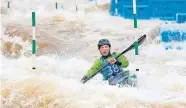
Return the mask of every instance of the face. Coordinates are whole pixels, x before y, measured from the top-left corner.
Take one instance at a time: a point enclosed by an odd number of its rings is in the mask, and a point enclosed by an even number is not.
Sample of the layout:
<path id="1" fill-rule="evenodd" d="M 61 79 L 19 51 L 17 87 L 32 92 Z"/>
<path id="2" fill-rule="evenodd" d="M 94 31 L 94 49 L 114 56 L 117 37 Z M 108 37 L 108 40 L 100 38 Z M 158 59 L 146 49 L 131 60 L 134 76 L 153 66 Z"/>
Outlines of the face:
<path id="1" fill-rule="evenodd" d="M 104 45 L 102 46 L 101 46 L 99 50 L 102 56 L 107 56 L 108 55 L 110 51 L 110 47 L 108 45 Z"/>

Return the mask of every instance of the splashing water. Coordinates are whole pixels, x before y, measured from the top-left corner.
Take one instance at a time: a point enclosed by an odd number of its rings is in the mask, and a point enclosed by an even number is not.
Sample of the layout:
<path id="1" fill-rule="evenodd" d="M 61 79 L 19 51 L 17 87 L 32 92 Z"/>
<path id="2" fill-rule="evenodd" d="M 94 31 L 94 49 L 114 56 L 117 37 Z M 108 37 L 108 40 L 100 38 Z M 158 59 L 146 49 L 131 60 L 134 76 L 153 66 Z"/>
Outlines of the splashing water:
<path id="1" fill-rule="evenodd" d="M 108 11 L 108 0 L 101 0 L 96 3 L 82 0 L 74 0 L 68 1 L 62 0 L 58 3 L 63 3 L 64 8 L 55 9 L 55 1 L 50 0 L 40 1 L 35 0 L 11 1 L 11 8 L 6 8 L 8 1 L 2 0 L 1 11 L 2 18 L 1 31 L 1 59 L 2 59 L 0 75 L 1 75 L 1 106 L 4 108 L 60 108 L 99 108 L 101 107 L 108 108 L 177 108 L 186 107 L 186 49 L 179 50 L 173 49 L 165 51 L 164 44 L 156 42 L 159 35 L 160 20 L 139 20 L 138 23 L 139 28 L 137 30 L 133 29 L 133 21 L 117 17 L 110 16 Z M 139 88 L 134 88 L 126 87 L 120 88 L 113 86 L 109 86 L 107 82 L 102 81 L 102 76 L 99 74 L 90 81 L 85 84 L 81 84 L 80 80 L 92 65 L 93 63 L 100 55 L 97 49 L 97 43 L 100 38 L 108 38 L 112 44 L 112 51 L 117 50 L 121 51 L 125 49 L 134 42 L 135 36 L 139 37 L 144 34 L 147 34 L 147 38 L 143 44 L 139 47 L 139 56 L 135 58 L 134 51 L 130 51 L 124 55 L 129 59 L 130 64 L 128 68 L 131 72 L 137 74 L 139 81 Z M 33 63 L 31 53 L 32 28 L 31 27 L 31 12 L 36 11 L 36 30 L 37 48 L 36 69 L 32 70 Z M 141 70 L 137 73 L 133 70 L 137 67 Z M 78 13 L 75 9 L 76 4 L 78 7 Z M 186 45 L 186 43 L 181 43 L 182 47 Z M 170 43 L 173 45 L 178 43 Z"/>

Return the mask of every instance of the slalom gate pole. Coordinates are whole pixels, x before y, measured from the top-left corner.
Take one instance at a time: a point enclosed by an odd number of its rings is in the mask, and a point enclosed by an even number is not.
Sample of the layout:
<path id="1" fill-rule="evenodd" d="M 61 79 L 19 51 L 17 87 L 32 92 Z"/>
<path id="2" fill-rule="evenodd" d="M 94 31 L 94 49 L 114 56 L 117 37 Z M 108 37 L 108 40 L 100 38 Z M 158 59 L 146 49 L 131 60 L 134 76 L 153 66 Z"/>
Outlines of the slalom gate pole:
<path id="1" fill-rule="evenodd" d="M 133 0 L 133 16 L 134 24 L 134 28 L 137 28 L 137 21 L 136 8 L 136 0 Z M 138 43 L 136 35 L 135 37 L 135 54 L 136 58 L 137 58 L 139 54 L 139 51 L 138 46 L 139 46 Z M 136 67 L 136 71 L 139 71 L 139 68 Z M 137 63 L 137 65 L 138 65 L 138 64 Z"/>
<path id="2" fill-rule="evenodd" d="M 36 25 L 35 12 L 32 12 L 32 36 L 33 34 L 32 41 L 32 53 L 33 61 L 33 65 L 32 69 L 36 69 L 35 65 L 36 55 L 36 33 L 35 35 L 36 31 L 35 33 L 36 29 L 36 27 L 35 29 Z"/>

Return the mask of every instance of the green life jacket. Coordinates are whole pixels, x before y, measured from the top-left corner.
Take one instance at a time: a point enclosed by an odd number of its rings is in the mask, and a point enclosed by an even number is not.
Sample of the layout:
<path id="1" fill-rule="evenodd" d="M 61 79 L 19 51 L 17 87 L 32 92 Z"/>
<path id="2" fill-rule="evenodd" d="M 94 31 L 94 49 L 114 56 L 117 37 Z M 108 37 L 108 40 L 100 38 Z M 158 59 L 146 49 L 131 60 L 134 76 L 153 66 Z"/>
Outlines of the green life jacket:
<path id="1" fill-rule="evenodd" d="M 101 74 L 103 75 L 103 80 L 107 80 L 113 76 L 114 76 L 119 73 L 122 72 L 123 72 L 123 71 L 122 67 L 115 64 L 110 64 L 110 63 L 102 70 Z M 101 59 L 101 63 L 102 67 L 106 65 L 109 61 L 106 59 L 102 57 L 99 59 Z M 116 57 L 115 53 L 112 53 L 111 55 L 114 59 Z"/>

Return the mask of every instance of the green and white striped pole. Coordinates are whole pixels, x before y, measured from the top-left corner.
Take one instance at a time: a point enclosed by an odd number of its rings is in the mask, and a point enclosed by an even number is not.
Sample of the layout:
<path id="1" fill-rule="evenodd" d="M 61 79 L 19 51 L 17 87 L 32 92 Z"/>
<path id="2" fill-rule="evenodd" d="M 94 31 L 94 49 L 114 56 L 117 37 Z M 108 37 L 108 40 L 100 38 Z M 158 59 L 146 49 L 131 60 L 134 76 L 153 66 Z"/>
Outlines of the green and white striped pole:
<path id="1" fill-rule="evenodd" d="M 36 25 L 35 12 L 32 12 L 32 33 L 33 37 L 32 42 L 32 51 L 33 61 L 33 65 L 32 69 L 36 69 L 36 67 L 34 66 L 36 58 L 36 33 L 35 35 L 36 31 L 35 33 L 36 29 L 36 27 L 35 29 Z"/>
<path id="2" fill-rule="evenodd" d="M 117 7 L 116 5 L 115 12 L 116 17 L 118 14 L 118 7 L 117 9 L 118 5 Z M 118 0 L 115 0 L 115 4 L 117 5 L 118 4 Z"/>
<path id="3" fill-rule="evenodd" d="M 58 3 L 56 1 L 55 6 L 57 10 L 58 8 Z"/>
<path id="4" fill-rule="evenodd" d="M 62 3 L 61 6 L 62 10 L 64 7 Z"/>
<path id="5" fill-rule="evenodd" d="M 75 4 L 76 12 L 78 11 L 78 6 L 76 5 Z"/>
<path id="6" fill-rule="evenodd" d="M 133 0 L 133 14 L 134 24 L 134 28 L 137 28 L 137 21 L 136 8 L 136 0 Z"/>
<path id="7" fill-rule="evenodd" d="M 78 16 L 78 7 L 76 3 L 75 7 L 76 11 L 76 19 Z"/>
<path id="8" fill-rule="evenodd" d="M 134 28 L 137 28 L 137 21 L 136 8 L 136 0 L 133 0 L 133 14 L 134 24 Z M 135 54 L 137 59 L 138 53 L 139 55 L 138 45 L 138 41 L 136 36 L 135 39 Z M 137 69 L 136 67 L 136 71 L 139 71 L 138 67 Z"/>
<path id="9" fill-rule="evenodd" d="M 97 4 L 98 0 L 95 0 L 95 5 L 98 6 L 98 2 Z"/>
<path id="10" fill-rule="evenodd" d="M 10 0 L 8 0 L 8 8 L 10 8 Z"/>

